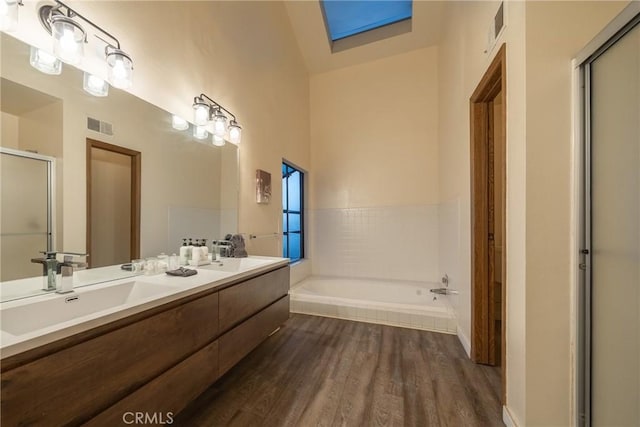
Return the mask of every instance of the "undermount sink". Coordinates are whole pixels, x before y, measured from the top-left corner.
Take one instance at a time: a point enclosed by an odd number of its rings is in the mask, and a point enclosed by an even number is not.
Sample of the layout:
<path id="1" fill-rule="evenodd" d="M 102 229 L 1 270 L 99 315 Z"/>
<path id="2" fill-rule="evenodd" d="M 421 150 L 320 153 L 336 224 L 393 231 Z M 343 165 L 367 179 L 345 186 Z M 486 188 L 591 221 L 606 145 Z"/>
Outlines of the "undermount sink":
<path id="1" fill-rule="evenodd" d="M 204 269 L 211 270 L 227 272 L 236 272 L 249 269 L 260 266 L 269 264 L 270 261 L 268 260 L 257 258 L 222 258 L 219 262 L 217 261 L 208 266 L 204 267 Z"/>
<path id="2" fill-rule="evenodd" d="M 21 335 L 36 331 L 54 325 L 112 308 L 142 301 L 154 296 L 175 291 L 176 287 L 134 281 L 98 288 L 89 287 L 80 289 L 72 293 L 56 295 L 52 298 L 41 301 L 34 301 L 1 310 L 1 327 L 3 331 L 13 335 Z"/>

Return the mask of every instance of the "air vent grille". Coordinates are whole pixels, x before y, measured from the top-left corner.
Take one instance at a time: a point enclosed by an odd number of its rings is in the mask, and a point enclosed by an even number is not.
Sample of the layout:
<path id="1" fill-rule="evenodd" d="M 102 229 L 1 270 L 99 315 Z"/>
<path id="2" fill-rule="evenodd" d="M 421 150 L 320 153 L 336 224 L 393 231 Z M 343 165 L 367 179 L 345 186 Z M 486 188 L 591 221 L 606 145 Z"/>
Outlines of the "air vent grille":
<path id="1" fill-rule="evenodd" d="M 96 119 L 91 117 L 87 117 L 87 128 L 90 130 L 101 133 L 107 135 L 113 135 L 113 128 L 112 124 L 107 122 Z"/>
<path id="2" fill-rule="evenodd" d="M 501 3 L 499 8 L 494 18 L 494 39 L 498 37 L 504 25 L 504 3 Z"/>

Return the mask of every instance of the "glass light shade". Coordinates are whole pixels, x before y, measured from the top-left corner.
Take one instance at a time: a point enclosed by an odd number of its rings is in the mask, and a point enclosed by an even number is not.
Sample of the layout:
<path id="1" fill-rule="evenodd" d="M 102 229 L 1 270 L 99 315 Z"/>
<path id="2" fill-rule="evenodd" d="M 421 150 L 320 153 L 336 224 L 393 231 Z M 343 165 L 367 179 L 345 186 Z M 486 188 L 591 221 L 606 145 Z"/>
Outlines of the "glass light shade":
<path id="1" fill-rule="evenodd" d="M 213 120 L 214 124 L 214 131 L 213 133 L 218 136 L 223 137 L 226 133 L 226 123 L 227 119 L 222 112 L 218 111 L 215 115 Z"/>
<path id="2" fill-rule="evenodd" d="M 109 84 L 105 80 L 99 77 L 89 73 L 84 72 L 83 89 L 88 93 L 94 96 L 103 97 L 108 96 Z"/>
<path id="3" fill-rule="evenodd" d="M 19 5 L 17 0 L 0 0 L 0 30 L 5 31 L 12 31 L 17 28 L 18 16 L 18 9 Z"/>
<path id="4" fill-rule="evenodd" d="M 229 139 L 231 143 L 235 144 L 239 144 L 241 141 L 241 134 L 242 130 L 240 126 L 234 121 L 233 120 L 230 124 L 229 129 Z"/>
<path id="5" fill-rule="evenodd" d="M 126 89 L 132 87 L 132 75 L 133 67 L 131 58 L 124 52 L 118 49 L 112 49 L 106 54 L 106 59 L 108 70 L 108 79 L 112 86 L 122 89 Z"/>
<path id="6" fill-rule="evenodd" d="M 207 125 L 209 118 L 209 114 L 210 108 L 208 104 L 201 102 L 196 102 L 193 104 L 194 114 L 194 124 L 197 126 L 203 126 Z"/>
<path id="7" fill-rule="evenodd" d="M 183 131 L 181 130 L 185 130 L 189 128 L 189 124 L 186 120 L 179 116 L 173 114 L 172 119 L 172 125 L 173 129 Z"/>
<path id="8" fill-rule="evenodd" d="M 53 42 L 53 51 L 56 56 L 64 62 L 75 65 L 80 63 L 84 54 L 84 47 L 85 33 L 81 26 L 71 19 L 60 15 L 53 15 L 50 20 Z"/>
<path id="9" fill-rule="evenodd" d="M 194 126 L 193 135 L 195 138 L 200 139 L 205 139 L 207 138 L 209 134 L 204 126 Z"/>
<path id="10" fill-rule="evenodd" d="M 30 64 L 36 69 L 46 74 L 57 75 L 61 74 L 62 68 L 62 62 L 57 58 L 55 56 L 35 47 L 31 46 L 30 51 Z"/>
<path id="11" fill-rule="evenodd" d="M 216 146 L 224 146 L 225 144 L 225 139 L 214 134 L 213 137 L 213 145 Z"/>

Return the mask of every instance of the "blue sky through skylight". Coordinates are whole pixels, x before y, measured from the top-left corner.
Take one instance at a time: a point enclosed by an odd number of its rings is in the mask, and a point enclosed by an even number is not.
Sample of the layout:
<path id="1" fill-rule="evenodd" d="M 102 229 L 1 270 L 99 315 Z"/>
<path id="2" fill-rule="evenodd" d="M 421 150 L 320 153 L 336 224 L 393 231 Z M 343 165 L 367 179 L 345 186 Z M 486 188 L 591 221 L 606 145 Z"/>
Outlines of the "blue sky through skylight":
<path id="1" fill-rule="evenodd" d="M 407 19 L 412 17 L 412 0 L 321 0 L 330 35 L 332 41 L 334 41 L 370 30 Z"/>

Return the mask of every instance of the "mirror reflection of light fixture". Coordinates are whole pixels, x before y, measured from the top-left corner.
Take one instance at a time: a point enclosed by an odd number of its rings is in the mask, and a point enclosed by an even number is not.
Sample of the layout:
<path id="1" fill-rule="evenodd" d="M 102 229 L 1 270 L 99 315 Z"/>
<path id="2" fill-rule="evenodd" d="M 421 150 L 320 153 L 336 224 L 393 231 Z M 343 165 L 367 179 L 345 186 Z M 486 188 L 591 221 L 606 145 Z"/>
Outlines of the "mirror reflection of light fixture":
<path id="1" fill-rule="evenodd" d="M 203 126 L 194 126 L 193 132 L 193 136 L 197 139 L 205 139 L 207 138 L 209 134 L 205 127 Z"/>
<path id="2" fill-rule="evenodd" d="M 62 68 L 62 64 L 60 60 L 53 55 L 46 52 L 41 49 L 31 46 L 30 51 L 30 65 L 36 69 L 46 74 L 55 75 L 61 74 Z"/>
<path id="3" fill-rule="evenodd" d="M 18 21 L 18 8 L 23 5 L 22 0 L 0 0 L 0 31 L 12 31 L 16 29 Z"/>
<path id="4" fill-rule="evenodd" d="M 53 45 L 53 51 L 56 57 L 65 62 L 72 64 L 79 64 L 82 60 L 84 53 L 84 44 L 88 43 L 86 30 L 76 20 L 80 20 L 87 24 L 98 32 L 94 36 L 106 44 L 105 51 L 105 60 L 107 67 L 107 74 L 109 82 L 112 86 L 123 89 L 129 88 L 132 83 L 132 72 L 133 68 L 131 57 L 121 50 L 120 43 L 118 39 L 59 0 L 55 0 L 55 5 L 43 5 L 38 10 L 40 21 L 44 28 L 52 35 Z"/>
<path id="5" fill-rule="evenodd" d="M 189 124 L 186 120 L 181 117 L 176 115 L 172 115 L 172 125 L 173 129 L 183 131 L 181 130 L 186 130 L 189 128 Z"/>
<path id="6" fill-rule="evenodd" d="M 218 146 L 220 147 L 225 145 L 225 141 L 224 138 L 221 137 L 214 134 L 213 137 L 213 144 L 214 146 Z"/>
<path id="7" fill-rule="evenodd" d="M 194 98 L 193 106 L 194 110 L 194 121 L 196 125 L 207 126 L 210 132 L 224 141 L 224 137 L 228 135 L 228 141 L 234 144 L 239 144 L 241 140 L 241 128 L 238 123 L 235 115 L 206 95 L 202 94 Z M 227 126 L 227 116 L 231 116 L 231 120 Z M 215 138 L 214 139 L 214 145 L 218 145 Z"/>
<path id="8" fill-rule="evenodd" d="M 109 85 L 105 80 L 88 72 L 84 72 L 83 89 L 88 93 L 94 96 L 103 97 L 108 95 Z"/>

